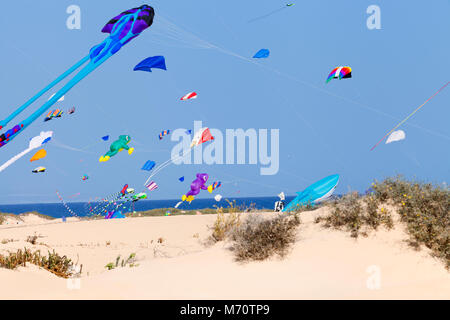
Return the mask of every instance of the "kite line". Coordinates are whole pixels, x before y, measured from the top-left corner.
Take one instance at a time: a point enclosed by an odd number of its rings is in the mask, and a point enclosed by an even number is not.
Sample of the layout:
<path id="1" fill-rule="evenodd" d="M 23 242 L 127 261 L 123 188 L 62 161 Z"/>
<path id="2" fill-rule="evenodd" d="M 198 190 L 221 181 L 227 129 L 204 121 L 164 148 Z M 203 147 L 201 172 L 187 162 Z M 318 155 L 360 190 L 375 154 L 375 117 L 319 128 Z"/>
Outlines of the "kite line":
<path id="1" fill-rule="evenodd" d="M 403 120 L 399 123 L 391 130 L 371 148 L 370 151 L 374 150 L 384 139 L 401 125 L 404 123 L 418 111 L 426 104 L 431 100 L 449 84 L 450 84 L 450 81 L 449 81 L 436 92 L 421 105 L 417 108 Z"/>

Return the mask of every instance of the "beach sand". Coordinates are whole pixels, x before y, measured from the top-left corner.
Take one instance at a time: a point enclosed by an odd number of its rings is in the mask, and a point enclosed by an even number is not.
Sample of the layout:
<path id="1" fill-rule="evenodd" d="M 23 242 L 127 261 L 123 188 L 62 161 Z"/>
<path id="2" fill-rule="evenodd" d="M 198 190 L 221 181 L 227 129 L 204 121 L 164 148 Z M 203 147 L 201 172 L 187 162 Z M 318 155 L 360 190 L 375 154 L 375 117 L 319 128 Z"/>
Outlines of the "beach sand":
<path id="1" fill-rule="evenodd" d="M 324 207 L 313 211 L 300 213 L 302 223 L 298 229 L 298 240 L 285 260 L 274 258 L 267 261 L 241 264 L 234 261 L 229 242 L 221 242 L 207 246 L 204 242 L 212 232 L 207 228 L 216 220 L 216 215 L 198 215 L 128 218 L 124 219 L 80 221 L 74 217 L 64 223 L 60 220 L 48 220 L 35 216 L 23 216 L 20 224 L 15 223 L 14 218 L 8 218 L 8 224 L 0 225 L 0 254 L 23 248 L 41 249 L 42 254 L 53 250 L 83 264 L 82 274 L 80 278 L 66 280 L 59 278 L 47 271 L 31 265 L 13 270 L 0 269 L 0 299 L 450 299 L 450 273 L 446 270 L 443 262 L 432 257 L 426 247 L 417 252 L 404 242 L 408 237 L 401 224 L 397 223 L 395 228 L 389 231 L 382 229 L 355 240 L 347 232 L 325 229 L 313 221 L 316 216 L 325 214 L 329 209 Z M 127 257 L 135 252 L 138 266 L 106 270 L 105 265 L 116 260 L 116 256 Z M 26 241 L 27 237 L 35 233 L 38 237 L 36 246 Z M 1 243 L 3 239 L 12 239 L 12 242 Z M 257 213 L 265 216 L 274 213 Z"/>

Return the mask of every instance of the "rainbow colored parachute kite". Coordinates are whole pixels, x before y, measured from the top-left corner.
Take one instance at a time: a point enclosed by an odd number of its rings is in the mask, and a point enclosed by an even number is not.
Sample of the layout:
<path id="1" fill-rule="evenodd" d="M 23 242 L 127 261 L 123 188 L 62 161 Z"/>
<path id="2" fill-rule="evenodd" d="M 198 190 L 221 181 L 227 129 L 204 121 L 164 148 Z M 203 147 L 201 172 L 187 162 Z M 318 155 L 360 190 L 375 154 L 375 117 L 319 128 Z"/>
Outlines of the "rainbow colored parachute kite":
<path id="1" fill-rule="evenodd" d="M 161 141 L 163 137 L 169 134 L 170 134 L 170 130 L 164 130 L 159 134 L 159 138 Z"/>
<path id="2" fill-rule="evenodd" d="M 52 119 L 53 118 L 58 118 L 62 116 L 63 112 L 63 111 L 59 109 L 54 109 L 56 110 L 53 110 L 49 112 L 44 120 L 44 121 L 48 121 Z"/>
<path id="3" fill-rule="evenodd" d="M 337 79 L 341 80 L 342 79 L 351 78 L 352 76 L 351 71 L 352 73 L 352 71 L 351 67 L 345 66 L 341 66 L 334 68 L 329 75 L 326 82 L 327 83 L 333 79 Z"/>

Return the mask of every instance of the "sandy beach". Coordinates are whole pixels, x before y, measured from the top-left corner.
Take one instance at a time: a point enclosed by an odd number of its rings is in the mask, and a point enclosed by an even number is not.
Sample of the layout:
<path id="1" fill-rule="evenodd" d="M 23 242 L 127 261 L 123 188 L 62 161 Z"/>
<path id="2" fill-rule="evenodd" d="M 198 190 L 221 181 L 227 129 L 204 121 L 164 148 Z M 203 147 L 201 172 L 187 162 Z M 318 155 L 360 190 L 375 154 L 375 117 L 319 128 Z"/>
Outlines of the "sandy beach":
<path id="1" fill-rule="evenodd" d="M 48 220 L 31 215 L 23 217 L 19 224 L 12 218 L 8 218 L 8 224 L 0 225 L 0 239 L 14 240 L 0 242 L 0 253 L 25 248 L 40 249 L 43 253 L 53 250 L 83 265 L 81 278 L 63 279 L 33 265 L 13 270 L 0 269 L 0 299 L 450 299 L 450 273 L 446 270 L 443 262 L 432 257 L 426 247 L 417 252 L 404 242 L 408 237 L 400 223 L 391 231 L 382 229 L 370 233 L 368 237 L 351 238 L 348 233 L 324 228 L 314 222 L 314 218 L 327 212 L 328 207 L 301 213 L 302 223 L 298 229 L 297 241 L 286 259 L 274 258 L 264 262 L 236 263 L 228 242 L 219 242 L 213 245 L 204 245 L 211 232 L 208 227 L 216 220 L 216 214 L 187 216 L 143 217 L 109 220 L 80 221 L 73 217 L 64 223 L 60 220 Z M 127 257 L 132 253 L 136 254 L 137 266 L 128 266 L 107 270 L 106 265 L 115 261 L 117 256 Z M 38 235 L 35 246 L 25 241 L 29 235 Z M 256 213 L 267 216 L 274 213 Z"/>

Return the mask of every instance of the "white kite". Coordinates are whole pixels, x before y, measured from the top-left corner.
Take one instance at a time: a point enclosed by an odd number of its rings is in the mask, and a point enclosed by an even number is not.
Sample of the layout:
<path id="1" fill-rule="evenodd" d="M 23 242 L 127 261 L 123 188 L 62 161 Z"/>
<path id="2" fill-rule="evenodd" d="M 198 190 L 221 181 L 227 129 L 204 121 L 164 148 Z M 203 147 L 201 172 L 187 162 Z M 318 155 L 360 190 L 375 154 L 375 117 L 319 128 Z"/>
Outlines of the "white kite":
<path id="1" fill-rule="evenodd" d="M 406 136 L 404 131 L 402 130 L 398 130 L 393 132 L 389 135 L 389 136 L 386 141 L 386 144 L 393 142 L 399 141 L 405 139 Z"/>
<path id="2" fill-rule="evenodd" d="M 215 195 L 214 199 L 218 202 L 220 202 L 222 198 L 222 195 L 218 194 L 216 195 Z"/>
<path id="3" fill-rule="evenodd" d="M 41 132 L 39 136 L 35 136 L 30 140 L 28 148 L 23 151 L 10 159 L 1 166 L 0 167 L 0 172 L 4 170 L 16 161 L 34 149 L 38 148 L 49 141 L 52 137 L 53 133 L 52 131 L 47 131 L 45 132 Z"/>

